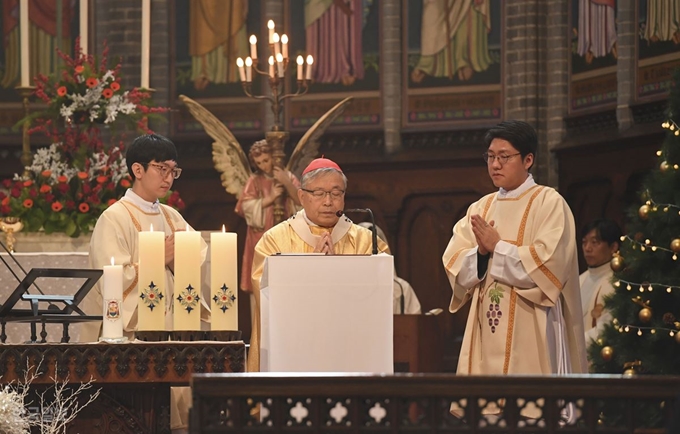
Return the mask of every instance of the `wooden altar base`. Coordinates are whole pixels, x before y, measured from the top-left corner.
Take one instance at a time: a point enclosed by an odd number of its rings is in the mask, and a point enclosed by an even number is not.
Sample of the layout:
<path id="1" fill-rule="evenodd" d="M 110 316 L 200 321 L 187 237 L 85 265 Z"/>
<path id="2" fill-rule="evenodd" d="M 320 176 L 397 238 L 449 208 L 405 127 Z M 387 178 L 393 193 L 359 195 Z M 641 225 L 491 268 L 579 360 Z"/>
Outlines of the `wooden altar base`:
<path id="1" fill-rule="evenodd" d="M 245 371 L 245 344 L 241 342 L 176 342 L 109 344 L 40 344 L 0 345 L 0 375 L 2 384 L 23 379 L 27 365 L 31 370 L 41 363 L 41 375 L 33 381 L 31 390 L 40 390 L 54 383 L 52 378 L 75 384 L 93 379 L 94 389 L 101 388 L 101 395 L 80 413 L 68 432 L 93 433 L 170 433 L 170 386 L 188 386 L 192 373 L 236 373 Z"/>

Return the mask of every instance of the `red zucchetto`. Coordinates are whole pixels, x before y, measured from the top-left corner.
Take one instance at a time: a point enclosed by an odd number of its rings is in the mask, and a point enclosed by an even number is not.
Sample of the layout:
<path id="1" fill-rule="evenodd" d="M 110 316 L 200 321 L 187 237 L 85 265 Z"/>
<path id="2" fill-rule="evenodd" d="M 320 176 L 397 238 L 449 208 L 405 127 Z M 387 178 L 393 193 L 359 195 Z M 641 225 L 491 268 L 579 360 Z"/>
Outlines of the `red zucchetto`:
<path id="1" fill-rule="evenodd" d="M 302 177 L 309 172 L 319 169 L 326 168 L 332 168 L 337 170 L 342 173 L 342 171 L 338 165 L 338 164 L 331 160 L 322 157 L 313 160 L 304 170 L 302 173 Z"/>

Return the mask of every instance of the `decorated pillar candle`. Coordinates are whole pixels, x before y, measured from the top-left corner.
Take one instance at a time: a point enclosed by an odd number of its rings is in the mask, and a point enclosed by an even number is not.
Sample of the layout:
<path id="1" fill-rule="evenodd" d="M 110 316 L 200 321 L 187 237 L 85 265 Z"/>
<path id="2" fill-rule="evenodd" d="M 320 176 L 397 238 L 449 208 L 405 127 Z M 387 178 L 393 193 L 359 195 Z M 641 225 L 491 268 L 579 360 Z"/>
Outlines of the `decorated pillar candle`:
<path id="1" fill-rule="evenodd" d="M 174 269 L 173 318 L 174 330 L 183 330 L 196 331 L 200 330 L 200 308 L 201 286 L 201 251 L 202 245 L 200 232 L 189 230 L 176 232 L 174 235 L 175 241 Z"/>
<path id="2" fill-rule="evenodd" d="M 166 303 L 165 299 L 167 292 L 165 274 L 165 232 L 155 231 L 152 226 L 150 231 L 139 232 L 139 274 L 138 327 L 138 331 L 158 331 L 165 330 L 165 319 Z"/>
<path id="3" fill-rule="evenodd" d="M 123 337 L 123 323 L 121 310 L 123 303 L 123 265 L 114 265 L 114 259 L 112 256 L 111 265 L 103 266 L 103 288 L 102 292 L 103 302 L 103 315 L 102 340 L 113 339 L 119 339 Z"/>
<path id="4" fill-rule="evenodd" d="M 237 271 L 237 234 L 225 232 L 224 227 L 222 232 L 211 233 L 211 330 L 238 330 Z"/>

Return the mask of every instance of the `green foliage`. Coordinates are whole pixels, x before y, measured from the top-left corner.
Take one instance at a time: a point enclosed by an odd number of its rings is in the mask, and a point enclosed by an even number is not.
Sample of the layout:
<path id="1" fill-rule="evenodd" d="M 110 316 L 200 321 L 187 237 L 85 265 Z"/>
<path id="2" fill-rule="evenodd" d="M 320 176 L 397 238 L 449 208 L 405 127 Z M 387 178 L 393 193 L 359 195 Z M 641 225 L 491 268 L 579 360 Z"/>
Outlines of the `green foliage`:
<path id="1" fill-rule="evenodd" d="M 663 125 L 669 129 L 659 154 L 657 169 L 653 170 L 644 181 L 639 203 L 631 204 L 628 216 L 628 235 L 621 245 L 620 252 L 624 265 L 614 276 L 616 292 L 605 300 L 605 307 L 611 311 L 614 319 L 613 323 L 605 328 L 598 342 L 591 342 L 588 351 L 595 371 L 602 373 L 623 373 L 626 363 L 640 361 L 639 373 L 651 374 L 680 375 L 680 336 L 674 336 L 680 329 L 680 259 L 671 249 L 671 241 L 680 238 L 680 171 L 673 166 L 680 165 L 680 136 L 675 121 L 680 121 L 680 70 L 675 72 L 669 100 L 668 121 Z M 652 310 L 652 319 L 645 323 L 638 317 L 645 304 Z M 609 361 L 602 360 L 601 351 L 605 345 L 613 348 L 613 358 Z"/>

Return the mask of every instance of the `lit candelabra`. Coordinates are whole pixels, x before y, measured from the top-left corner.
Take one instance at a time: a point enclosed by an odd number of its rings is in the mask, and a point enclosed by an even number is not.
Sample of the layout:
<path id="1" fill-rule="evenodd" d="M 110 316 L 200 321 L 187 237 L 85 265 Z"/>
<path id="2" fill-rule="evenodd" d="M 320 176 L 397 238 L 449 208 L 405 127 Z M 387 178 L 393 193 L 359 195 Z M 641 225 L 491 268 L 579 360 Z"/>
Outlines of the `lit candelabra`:
<path id="1" fill-rule="evenodd" d="M 289 98 L 304 95 L 308 90 L 311 79 L 313 59 L 310 54 L 305 59 L 302 55 L 298 55 L 296 60 L 297 68 L 297 88 L 295 93 L 283 94 L 284 81 L 289 62 L 289 40 L 286 34 L 279 35 L 275 30 L 275 25 L 272 19 L 267 23 L 269 36 L 268 41 L 270 53 L 266 62 L 267 68 L 258 68 L 259 62 L 257 46 L 257 38 L 254 34 L 250 36 L 250 55 L 245 60 L 239 57 L 236 61 L 245 94 L 251 98 L 268 100 L 271 104 L 271 109 L 274 116 L 274 125 L 271 131 L 281 131 L 281 114 L 283 101 Z M 271 89 L 271 95 L 257 95 L 252 92 L 253 71 L 260 75 L 268 77 L 268 81 Z"/>
<path id="2" fill-rule="evenodd" d="M 283 102 L 287 99 L 307 94 L 312 75 L 313 56 L 307 54 L 306 59 L 301 55 L 296 57 L 297 73 L 297 88 L 294 93 L 284 94 L 285 76 L 289 63 L 289 40 L 286 34 L 279 35 L 275 30 L 275 24 L 273 20 L 269 20 L 267 24 L 268 30 L 268 37 L 269 55 L 266 62 L 259 62 L 257 46 L 257 38 L 254 34 L 250 36 L 250 56 L 245 59 L 238 58 L 236 62 L 245 94 L 249 97 L 269 101 L 274 118 L 274 124 L 271 131 L 266 133 L 266 139 L 272 148 L 272 158 L 277 166 L 284 167 L 285 154 L 284 149 L 285 143 L 288 139 L 289 133 L 282 130 L 281 115 Z M 257 95 L 252 92 L 253 71 L 259 75 L 267 77 L 271 91 L 271 95 Z M 274 206 L 274 218 L 277 223 L 283 220 L 285 198 L 283 194 L 276 199 Z M 264 63 L 268 68 L 258 68 L 259 63 Z"/>

